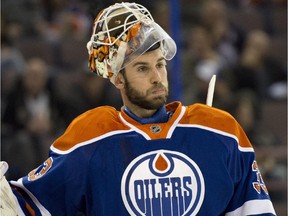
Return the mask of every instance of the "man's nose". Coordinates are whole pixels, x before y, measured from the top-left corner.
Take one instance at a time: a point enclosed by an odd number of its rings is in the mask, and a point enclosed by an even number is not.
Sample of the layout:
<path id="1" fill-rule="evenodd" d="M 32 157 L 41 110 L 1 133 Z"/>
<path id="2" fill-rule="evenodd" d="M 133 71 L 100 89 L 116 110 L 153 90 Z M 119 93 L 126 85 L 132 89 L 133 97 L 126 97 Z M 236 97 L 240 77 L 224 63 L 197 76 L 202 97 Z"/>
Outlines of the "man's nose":
<path id="1" fill-rule="evenodd" d="M 160 73 L 157 68 L 153 68 L 151 74 L 152 72 L 151 79 L 152 84 L 153 83 L 157 83 L 161 82 L 161 77 Z"/>

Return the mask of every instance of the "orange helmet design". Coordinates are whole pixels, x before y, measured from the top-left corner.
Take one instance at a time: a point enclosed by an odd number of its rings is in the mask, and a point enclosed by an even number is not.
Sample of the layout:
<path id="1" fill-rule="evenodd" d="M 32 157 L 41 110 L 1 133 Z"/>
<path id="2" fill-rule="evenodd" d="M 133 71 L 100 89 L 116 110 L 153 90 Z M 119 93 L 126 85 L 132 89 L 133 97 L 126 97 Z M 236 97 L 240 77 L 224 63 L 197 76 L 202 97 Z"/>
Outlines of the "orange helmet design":
<path id="1" fill-rule="evenodd" d="M 117 3 L 101 11 L 97 16 L 94 22 L 93 31 L 90 41 L 87 43 L 87 47 L 89 55 L 89 66 L 91 71 L 96 73 L 103 78 L 108 78 L 113 82 L 120 70 L 124 68 L 138 57 L 144 53 L 155 44 L 160 42 L 160 47 L 163 53 L 163 57 L 167 60 L 172 59 L 176 53 L 177 48 L 173 39 L 156 23 L 148 10 L 141 5 L 134 3 Z"/>

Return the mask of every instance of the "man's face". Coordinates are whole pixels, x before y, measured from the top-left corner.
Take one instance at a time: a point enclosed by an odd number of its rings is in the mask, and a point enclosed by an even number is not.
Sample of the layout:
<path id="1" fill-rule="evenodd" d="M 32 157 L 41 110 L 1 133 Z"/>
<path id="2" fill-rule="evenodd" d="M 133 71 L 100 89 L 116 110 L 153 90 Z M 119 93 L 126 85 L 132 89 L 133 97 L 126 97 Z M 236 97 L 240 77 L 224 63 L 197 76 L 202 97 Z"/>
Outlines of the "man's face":
<path id="1" fill-rule="evenodd" d="M 126 95 L 130 103 L 142 108 L 149 110 L 154 110 L 159 108 L 165 104 L 168 96 L 168 84 L 167 77 L 166 62 L 164 58 L 160 49 L 155 49 L 157 50 L 150 51 L 142 55 L 126 67 L 123 76 L 125 84 L 124 85 Z"/>

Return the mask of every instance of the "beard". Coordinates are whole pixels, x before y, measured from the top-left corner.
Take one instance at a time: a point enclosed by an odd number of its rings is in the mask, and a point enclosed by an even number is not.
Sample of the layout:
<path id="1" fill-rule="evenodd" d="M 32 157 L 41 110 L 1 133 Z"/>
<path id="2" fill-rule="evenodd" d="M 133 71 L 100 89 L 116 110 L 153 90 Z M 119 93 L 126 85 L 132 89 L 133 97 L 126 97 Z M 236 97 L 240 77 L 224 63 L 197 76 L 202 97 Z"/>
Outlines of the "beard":
<path id="1" fill-rule="evenodd" d="M 137 106 L 148 110 L 153 110 L 158 109 L 164 105 L 165 105 L 168 95 L 168 87 L 166 87 L 161 83 L 154 84 L 153 86 L 146 91 L 146 93 L 143 93 L 132 87 L 128 80 L 127 80 L 125 76 L 124 75 L 125 83 L 125 91 L 127 96 L 131 103 L 132 103 Z M 160 96 L 156 96 L 150 99 L 148 98 L 152 93 L 155 90 L 160 88 L 165 90 L 165 94 Z"/>

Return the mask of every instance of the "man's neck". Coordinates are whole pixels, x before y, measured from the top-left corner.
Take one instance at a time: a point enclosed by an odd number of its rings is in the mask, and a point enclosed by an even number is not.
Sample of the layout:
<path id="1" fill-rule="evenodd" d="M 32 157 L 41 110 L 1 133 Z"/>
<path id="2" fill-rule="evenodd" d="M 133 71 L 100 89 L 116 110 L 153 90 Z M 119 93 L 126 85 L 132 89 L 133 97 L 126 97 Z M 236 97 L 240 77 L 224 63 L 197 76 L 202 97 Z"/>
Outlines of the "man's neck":
<path id="1" fill-rule="evenodd" d="M 130 105 L 125 104 L 123 105 L 129 109 L 129 111 L 130 111 L 136 116 L 140 118 L 148 118 L 154 115 L 157 111 L 157 109 L 149 110 L 151 109 L 145 109 L 133 104 L 128 104 Z"/>
<path id="2" fill-rule="evenodd" d="M 128 107 L 124 106 L 123 109 L 125 113 L 138 122 L 142 124 L 160 123 L 163 123 L 168 121 L 171 116 L 171 113 L 167 113 L 166 111 L 166 107 L 164 106 L 163 106 L 154 112 L 153 115 L 148 116 L 150 117 L 140 117 L 138 116 L 134 113 Z"/>

